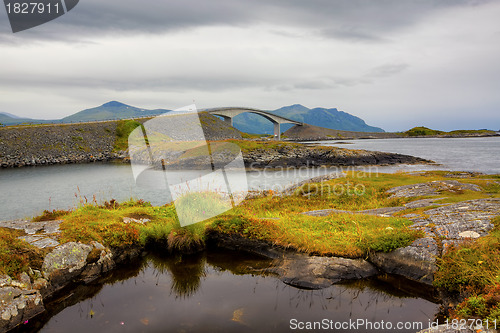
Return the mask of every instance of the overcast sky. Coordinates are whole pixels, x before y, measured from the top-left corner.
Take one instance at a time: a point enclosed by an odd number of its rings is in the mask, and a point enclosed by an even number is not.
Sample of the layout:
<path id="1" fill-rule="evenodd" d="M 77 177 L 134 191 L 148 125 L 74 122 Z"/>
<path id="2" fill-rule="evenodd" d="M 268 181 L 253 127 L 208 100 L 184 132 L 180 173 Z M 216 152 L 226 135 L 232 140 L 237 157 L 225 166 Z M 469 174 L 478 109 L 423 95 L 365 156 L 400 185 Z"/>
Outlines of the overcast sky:
<path id="1" fill-rule="evenodd" d="M 32 29 L 12 34 L 4 7 L 0 9 L 0 111 L 26 117 L 51 119 L 58 118 L 113 100 L 144 108 L 176 108 L 196 102 L 198 108 L 222 106 L 245 106 L 271 110 L 296 103 L 311 107 L 335 107 L 362 118 L 369 124 L 391 131 L 404 130 L 419 125 L 445 130 L 464 128 L 500 129 L 500 1 L 461 0 L 145 0 L 82 0 L 74 9 L 56 20 Z"/>

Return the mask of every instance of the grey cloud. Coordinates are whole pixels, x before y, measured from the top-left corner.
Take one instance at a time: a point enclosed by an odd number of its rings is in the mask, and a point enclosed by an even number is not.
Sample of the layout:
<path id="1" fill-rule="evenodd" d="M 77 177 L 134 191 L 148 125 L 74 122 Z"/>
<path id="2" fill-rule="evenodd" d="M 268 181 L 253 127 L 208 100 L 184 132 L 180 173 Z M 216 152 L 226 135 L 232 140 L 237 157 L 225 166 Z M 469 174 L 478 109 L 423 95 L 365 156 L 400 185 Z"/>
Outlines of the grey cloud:
<path id="1" fill-rule="evenodd" d="M 321 80 L 316 80 L 312 81 L 310 80 L 294 84 L 294 88 L 299 89 L 313 90 L 333 88 L 334 84 L 332 81 L 327 81 L 323 80 L 319 79 Z"/>
<path id="2" fill-rule="evenodd" d="M 27 89 L 39 87 L 49 88 L 82 89 L 90 87 L 93 89 L 103 89 L 119 91 L 193 91 L 218 92 L 234 89 L 240 89 L 256 87 L 262 87 L 263 85 L 272 86 L 279 84 L 279 81 L 271 78 L 255 78 L 226 76 L 222 75 L 215 80 L 211 77 L 190 75 L 182 76 L 171 76 L 163 78 L 158 78 L 150 79 L 146 78 L 124 79 L 120 77 L 109 79 L 86 77 L 51 77 L 49 81 L 44 77 L 29 75 L 31 76 L 11 78 L 0 82 L 0 89 L 3 85 L 6 88 L 18 87 L 21 89 Z"/>
<path id="3" fill-rule="evenodd" d="M 312 29 L 324 37 L 365 41 L 376 41 L 385 40 L 385 36 L 388 32 L 413 24 L 429 13 L 447 7 L 470 5 L 479 5 L 487 1 L 455 0 L 422 0 L 418 1 L 386 0 L 377 1 L 367 0 L 313 0 L 309 1 L 297 0 L 239 0 L 181 0 L 162 1 L 152 0 L 82 0 L 72 11 L 56 20 L 21 34 L 15 34 L 18 39 L 45 39 L 69 41 L 81 40 L 89 36 L 108 34 L 164 33 L 170 31 L 217 25 L 245 26 L 258 23 L 268 23 Z M 7 21 L 2 21 L 6 23 L 0 26 L 0 43 L 9 42 L 3 34 L 11 34 Z"/>
<path id="4" fill-rule="evenodd" d="M 388 77 L 399 73 L 405 70 L 409 67 L 409 64 L 401 63 L 399 64 L 388 64 L 373 68 L 366 76 L 372 78 Z"/>
<path id="5" fill-rule="evenodd" d="M 369 84 L 374 82 L 364 77 L 353 77 L 351 78 L 347 77 L 342 78 L 317 78 L 313 80 L 309 79 L 304 81 L 295 82 L 294 84 L 285 86 L 280 86 L 279 90 L 289 90 L 293 89 L 312 90 L 318 90 L 333 89 L 345 87 L 351 87 L 356 86 L 362 84 Z"/>
<path id="6" fill-rule="evenodd" d="M 345 40 L 357 42 L 384 42 L 388 40 L 374 34 L 363 31 L 353 26 L 344 26 L 342 27 L 325 29 L 320 31 L 320 34 L 325 37 L 329 38 Z"/>

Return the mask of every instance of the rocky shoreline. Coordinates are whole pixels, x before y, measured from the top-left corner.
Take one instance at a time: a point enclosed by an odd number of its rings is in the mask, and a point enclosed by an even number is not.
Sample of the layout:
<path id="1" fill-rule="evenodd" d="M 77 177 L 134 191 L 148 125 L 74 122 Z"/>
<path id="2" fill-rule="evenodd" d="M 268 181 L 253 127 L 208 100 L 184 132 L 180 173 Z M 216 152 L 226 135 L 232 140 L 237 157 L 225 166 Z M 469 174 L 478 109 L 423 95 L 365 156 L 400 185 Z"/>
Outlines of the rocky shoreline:
<path id="1" fill-rule="evenodd" d="M 409 136 L 404 133 L 390 132 L 360 132 L 336 130 L 305 124 L 306 125 L 292 127 L 283 134 L 283 139 L 291 141 L 314 141 L 337 140 L 348 140 L 371 139 L 390 139 L 413 138 L 466 138 L 489 137 L 495 137 L 500 136 L 498 132 L 496 134 L 490 133 L 473 132 L 469 133 L 451 133 L 435 135 L 423 135 Z"/>
<path id="2" fill-rule="evenodd" d="M 115 134 L 117 126 L 117 121 L 108 122 L 58 125 L 15 127 L 0 128 L 0 167 L 5 168 L 31 166 L 40 166 L 57 164 L 84 163 L 113 160 L 121 157 L 119 153 L 114 152 Z"/>
<path id="3" fill-rule="evenodd" d="M 137 258 L 141 255 L 141 250 L 129 248 L 121 249 L 110 249 L 97 242 L 86 244 L 71 242 L 57 246 L 45 256 L 42 271 L 30 270 L 29 274 L 23 272 L 17 281 L 6 275 L 0 276 L 0 332 L 7 332 L 45 312 L 44 303 L 62 290 L 72 286 L 76 287 L 80 284 L 87 284 L 99 278 L 104 274 L 111 271 L 119 265 Z"/>
<path id="4" fill-rule="evenodd" d="M 0 168 L 6 168 L 32 166 L 41 166 L 59 164 L 84 163 L 107 161 L 127 161 L 129 151 L 117 149 L 117 141 L 119 137 L 126 142 L 128 134 L 120 127 L 124 122 L 143 123 L 149 119 L 145 118 L 136 121 L 128 120 L 121 120 L 68 124 L 60 124 L 0 127 Z M 206 114 L 200 114 L 200 120 L 207 140 L 241 139 L 241 133 L 216 117 Z"/>
<path id="5" fill-rule="evenodd" d="M 0 167 L 5 168 L 77 163 L 86 163 L 102 161 L 128 161 L 128 151 L 117 150 L 115 146 L 117 138 L 117 128 L 120 121 L 104 121 L 89 123 L 6 127 L 0 128 Z M 389 164 L 400 163 L 411 164 L 429 162 L 404 155 L 376 152 L 337 150 L 330 148 L 315 149 L 303 148 L 289 148 L 283 147 L 275 150 L 258 150 L 243 152 L 246 166 L 252 166 L 256 168 L 275 167 L 296 167 L 306 165 L 310 166 L 329 165 L 346 165 Z M 347 140 L 354 139 L 402 138 L 399 133 L 371 133 L 328 130 L 327 134 L 317 130 L 327 130 L 308 125 L 294 127 L 286 132 L 284 137 L 289 141 Z M 200 118 L 207 141 L 208 140 L 241 139 L 241 133 L 213 116 L 202 114 Z M 431 137 L 448 138 L 476 137 L 495 136 L 486 134 L 464 134 L 454 135 L 424 136 L 427 138 Z M 141 119 L 142 123 L 148 119 Z"/>
<path id="6" fill-rule="evenodd" d="M 7 128 L 0 128 L 0 168 L 53 165 L 58 164 L 85 163 L 108 161 L 130 162 L 128 151 L 117 151 L 115 148 L 117 121 L 64 125 L 38 126 Z M 245 166 L 253 169 L 276 168 L 290 168 L 332 166 L 377 165 L 432 163 L 430 161 L 407 155 L 360 150 L 351 150 L 332 147 L 313 147 L 297 144 L 283 144 L 276 147 L 272 146 L 248 150 L 242 149 Z M 206 155 L 182 159 L 169 166 L 178 169 L 193 168 L 210 163 Z M 229 128 L 222 128 L 228 132 L 207 131 L 206 137 L 215 140 L 234 138 L 236 134 Z M 234 156 L 222 153 L 214 158 L 221 163 L 229 163 Z M 149 157 L 145 152 L 144 156 Z"/>
<path id="7" fill-rule="evenodd" d="M 334 147 L 318 146 L 311 146 L 299 144 L 282 144 L 277 147 L 271 145 L 249 150 L 242 150 L 242 157 L 246 169 L 254 170 L 275 169 L 293 169 L 321 167 L 348 166 L 366 166 L 402 164 L 431 164 L 435 162 L 417 157 L 394 153 L 360 150 L 352 150 Z M 165 166 L 171 170 L 204 169 L 212 163 L 218 168 L 222 168 L 233 161 L 237 157 L 234 153 L 224 151 L 213 153 L 211 157 L 207 155 L 200 156 L 179 158 L 178 154 L 170 158 L 165 159 L 170 162 Z M 134 161 L 148 165 L 150 156 L 146 150 L 133 153 Z M 164 166 L 162 162 L 165 158 L 165 154 L 153 155 L 153 167 L 159 170 Z M 129 163 L 128 157 L 124 160 Z"/>
<path id="8" fill-rule="evenodd" d="M 286 146 L 275 149 L 260 149 L 251 151 L 243 154 L 245 166 L 253 169 L 272 168 L 294 168 L 309 167 L 332 166 L 349 166 L 380 165 L 403 164 L 428 164 L 434 162 L 417 157 L 400 154 L 361 150 L 353 150 L 319 146 L 313 147 L 300 145 L 294 146 Z"/>

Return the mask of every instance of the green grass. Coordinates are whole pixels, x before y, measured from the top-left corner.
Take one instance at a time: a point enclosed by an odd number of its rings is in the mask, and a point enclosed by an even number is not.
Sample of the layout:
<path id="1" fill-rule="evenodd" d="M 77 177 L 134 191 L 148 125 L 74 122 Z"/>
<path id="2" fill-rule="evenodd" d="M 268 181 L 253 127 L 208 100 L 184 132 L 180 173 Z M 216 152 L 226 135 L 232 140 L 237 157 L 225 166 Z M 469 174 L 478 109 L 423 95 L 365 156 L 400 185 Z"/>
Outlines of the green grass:
<path id="1" fill-rule="evenodd" d="M 257 134 L 241 132 L 241 135 L 243 139 L 261 139 L 262 137 L 266 137 L 271 138 L 274 136 L 272 135 L 261 134 Z"/>
<path id="2" fill-rule="evenodd" d="M 17 275 L 28 270 L 28 266 L 34 269 L 41 269 L 44 251 L 41 250 L 17 238 L 22 235 L 22 232 L 4 228 L 0 228 L 0 274 L 6 274 L 12 277 L 17 277 Z"/>
<path id="3" fill-rule="evenodd" d="M 480 238 L 474 241 L 466 242 L 456 247 L 454 247 L 445 254 L 439 264 L 440 268 L 435 277 L 435 285 L 450 291 L 459 292 L 464 292 L 468 288 L 472 288 L 476 291 L 482 291 L 488 286 L 493 284 L 499 282 L 500 270 L 500 216 L 493 220 L 495 227 L 488 236 Z"/>
<path id="4" fill-rule="evenodd" d="M 198 146 L 193 148 L 189 147 L 182 147 L 177 144 L 177 150 L 186 150 L 178 159 L 184 159 L 197 157 L 202 156 L 208 156 L 210 148 L 211 154 L 216 154 L 220 152 L 225 152 L 231 154 L 235 156 L 239 153 L 239 146 L 231 142 L 223 141 L 211 141 L 208 146 L 204 143 L 198 143 Z"/>
<path id="5" fill-rule="evenodd" d="M 434 285 L 449 292 L 455 292 L 466 298 L 455 310 L 453 314 L 458 317 L 463 318 L 470 318 L 480 316 L 484 318 L 496 319 L 500 320 L 500 217 L 496 217 L 493 221 L 495 227 L 488 236 L 480 238 L 474 241 L 467 242 L 452 248 L 439 260 L 439 269 L 435 275 Z"/>
<path id="6" fill-rule="evenodd" d="M 412 230 L 407 227 L 410 223 L 407 219 L 387 218 L 366 215 L 336 214 L 325 217 L 315 217 L 299 214 L 295 214 L 279 219 L 264 219 L 252 218 L 240 215 L 225 215 L 216 217 L 210 227 L 217 232 L 228 234 L 236 234 L 247 238 L 264 241 L 287 248 L 291 248 L 311 254 L 340 256 L 352 258 L 357 258 L 365 256 L 371 251 L 382 251 L 387 252 L 403 246 L 407 246 L 421 235 L 419 231 Z"/>
<path id="7" fill-rule="evenodd" d="M 245 153 L 257 150 L 274 150 L 286 147 L 303 147 L 303 145 L 295 143 L 288 143 L 272 140 L 267 141 L 251 140 L 242 140 L 230 139 L 225 141 L 233 143 L 239 146 L 242 152 Z"/>
<path id="8" fill-rule="evenodd" d="M 448 132 L 437 130 L 430 129 L 426 127 L 421 126 L 419 127 L 415 127 L 403 133 L 403 135 L 410 136 L 423 136 L 446 135 L 495 135 L 496 132 L 488 130 L 455 130 Z"/>
<path id="9" fill-rule="evenodd" d="M 116 203 L 112 205 L 108 203 L 102 206 L 88 204 L 78 208 L 62 217 L 64 221 L 60 224 L 61 234 L 61 242 L 77 241 L 85 243 L 96 241 L 111 247 L 118 248 L 122 247 L 160 245 L 169 250 L 183 250 L 204 246 L 205 226 L 201 223 L 184 228 L 180 227 L 173 204 L 160 207 L 154 207 L 145 202 L 132 200 L 121 204 Z M 145 224 L 133 222 L 127 224 L 123 222 L 125 216 L 137 220 L 146 219 L 150 220 Z"/>
<path id="10" fill-rule="evenodd" d="M 33 222 L 50 221 L 57 220 L 61 217 L 66 215 L 70 213 L 70 211 L 66 210 L 57 210 L 55 209 L 51 211 L 47 210 L 44 210 L 42 214 L 37 216 L 32 219 Z"/>
<path id="11" fill-rule="evenodd" d="M 242 236 L 274 242 L 286 247 L 291 246 L 305 252 L 349 256 L 363 256 L 369 251 L 388 251 L 408 244 L 419 235 L 407 228 L 409 221 L 402 218 L 389 218 L 355 214 L 333 214 L 326 218 L 312 217 L 300 214 L 300 212 L 323 209 L 332 209 L 352 211 L 397 206 L 418 198 L 391 198 L 385 191 L 391 187 L 444 179 L 441 173 L 425 173 L 420 175 L 398 174 L 379 174 L 371 175 L 359 173 L 350 173 L 344 178 L 340 178 L 321 183 L 308 184 L 298 188 L 292 195 L 283 197 L 268 195 L 246 200 L 237 207 L 209 221 L 199 229 L 197 224 L 186 229 L 180 228 L 174 206 L 155 207 L 133 204 L 122 204 L 116 209 L 97 207 L 83 207 L 69 214 L 62 226 L 67 239 L 86 241 L 92 239 L 116 246 L 121 242 L 127 244 L 143 244 L 159 242 L 172 249 L 178 247 L 190 237 L 194 237 L 194 244 L 203 245 L 207 227 L 228 233 L 234 228 Z M 193 219 L 199 220 L 225 210 L 225 207 L 217 207 L 219 201 L 197 193 L 194 201 L 191 195 L 185 206 Z M 458 193 L 443 193 L 449 202 L 453 202 L 492 196 L 488 193 L 465 191 Z M 124 216 L 144 216 L 152 221 L 145 226 L 139 225 L 128 225 L 126 231 L 122 222 Z M 424 209 L 409 209 L 397 215 L 403 215 L 410 212 L 423 214 Z M 127 232 L 133 233 L 135 237 L 123 238 Z M 482 179 L 466 180 L 473 182 L 488 182 Z M 244 229 L 235 228 L 244 224 Z M 247 229 L 253 232 L 241 232 Z"/>
<path id="12" fill-rule="evenodd" d="M 77 242 L 89 243 L 93 240 L 112 247 L 125 247 L 139 244 L 139 229 L 134 224 L 124 224 L 120 219 L 120 214 L 113 210 L 109 210 L 91 205 L 85 205 L 64 217 L 64 222 L 60 224 L 61 233 L 60 242 L 78 241 Z"/>
<path id="13" fill-rule="evenodd" d="M 117 122 L 116 133 L 116 137 L 114 147 L 114 151 L 124 150 L 128 149 L 128 138 L 130 134 L 136 127 L 141 126 L 141 123 L 134 120 L 120 120 Z"/>
<path id="14" fill-rule="evenodd" d="M 437 130 L 430 129 L 426 127 L 422 126 L 418 127 L 415 127 L 403 133 L 409 136 L 417 136 L 436 135 L 440 135 L 445 133 L 445 132 Z"/>
<path id="15" fill-rule="evenodd" d="M 184 224 L 191 224 L 191 223 L 205 220 L 211 217 L 222 213 L 232 208 L 230 200 L 224 198 L 217 193 L 209 192 L 192 192 L 194 193 L 189 193 L 175 200 L 176 210 L 180 221 L 184 221 Z"/>
<path id="16" fill-rule="evenodd" d="M 181 229 L 173 204 L 155 208 L 145 203 L 133 202 L 103 206 L 85 205 L 63 216 L 55 215 L 65 221 L 61 224 L 61 241 L 79 241 L 87 243 L 94 240 L 113 247 L 139 245 L 158 244 L 170 250 L 203 247 L 208 230 L 229 233 L 233 231 L 241 236 L 270 242 L 285 247 L 292 247 L 300 251 L 324 255 L 334 255 L 350 257 L 361 257 L 372 251 L 388 251 L 407 245 L 420 236 L 420 232 L 408 229 L 409 221 L 402 218 L 390 218 L 365 215 L 335 214 L 325 217 L 311 217 L 300 213 L 304 211 L 330 208 L 344 210 L 357 210 L 399 205 L 405 200 L 399 199 L 392 199 L 385 193 L 388 183 L 406 183 L 411 180 L 405 175 L 399 175 L 370 178 L 360 178 L 358 174 L 351 174 L 344 178 L 337 179 L 321 184 L 316 184 L 312 187 L 301 187 L 292 195 L 284 197 L 269 195 L 245 201 L 239 206 L 204 223 L 198 223 Z M 216 206 L 219 201 L 213 202 L 212 197 L 190 197 L 187 205 L 189 213 L 199 220 L 226 209 Z M 123 217 L 146 218 L 151 221 L 144 225 L 136 223 L 124 224 Z M 358 193 L 355 185 L 363 184 L 363 193 Z M 41 220 L 52 215 L 51 212 L 45 212 Z M 345 191 L 340 195 L 337 190 L 346 187 Z"/>
<path id="17" fill-rule="evenodd" d="M 455 134 L 459 135 L 468 134 L 482 134 L 495 135 L 496 133 L 495 131 L 487 130 L 483 129 L 485 130 L 454 130 L 447 133 L 454 135 Z"/>

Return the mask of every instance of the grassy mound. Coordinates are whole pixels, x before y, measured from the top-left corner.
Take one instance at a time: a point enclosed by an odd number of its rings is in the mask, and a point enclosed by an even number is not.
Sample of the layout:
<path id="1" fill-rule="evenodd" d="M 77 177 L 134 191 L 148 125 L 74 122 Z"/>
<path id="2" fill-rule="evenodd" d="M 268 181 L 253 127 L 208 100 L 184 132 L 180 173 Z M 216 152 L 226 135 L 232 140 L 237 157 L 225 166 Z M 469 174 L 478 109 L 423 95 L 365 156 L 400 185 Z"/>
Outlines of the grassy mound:
<path id="1" fill-rule="evenodd" d="M 465 299 L 451 312 L 454 317 L 467 319 L 476 318 L 487 319 L 491 322 L 495 320 L 500 321 L 500 216 L 493 220 L 495 227 L 489 235 L 474 241 L 467 242 L 452 248 L 444 255 L 440 262 L 438 271 L 435 276 L 435 286 L 442 288 L 450 292 L 457 293 Z"/>

